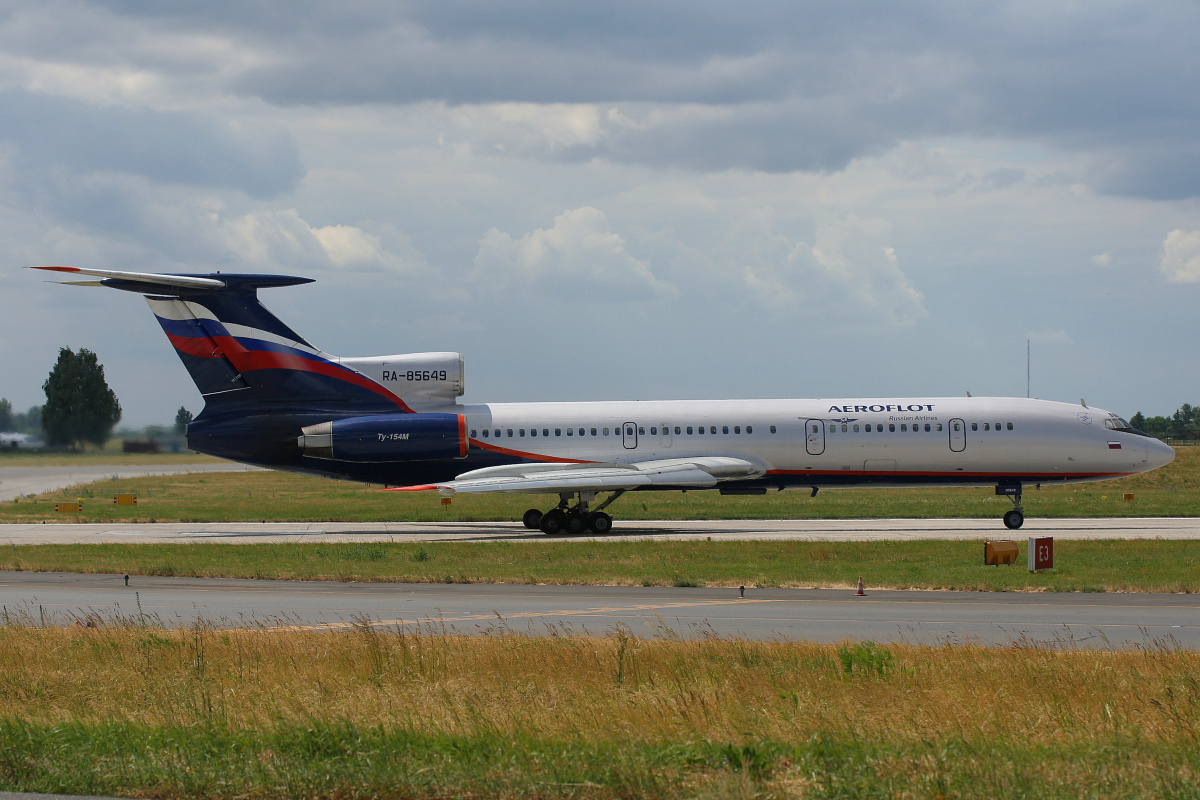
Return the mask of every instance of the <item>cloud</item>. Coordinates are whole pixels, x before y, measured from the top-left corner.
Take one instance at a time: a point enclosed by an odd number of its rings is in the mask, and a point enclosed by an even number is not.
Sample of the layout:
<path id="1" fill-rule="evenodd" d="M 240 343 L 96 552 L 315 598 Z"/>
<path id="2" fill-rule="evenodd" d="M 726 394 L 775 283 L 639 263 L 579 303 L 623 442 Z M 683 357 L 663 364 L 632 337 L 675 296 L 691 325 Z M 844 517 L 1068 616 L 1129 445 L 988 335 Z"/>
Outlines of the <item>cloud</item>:
<path id="1" fill-rule="evenodd" d="M 923 296 L 901 269 L 895 248 L 888 243 L 892 227 L 883 220 L 864 220 L 851 215 L 841 219 L 825 219 L 817 225 L 814 245 L 801 241 L 793 244 L 782 237 L 775 237 L 787 248 L 780 259 L 764 258 L 743 267 L 744 282 L 766 305 L 791 309 L 804 308 L 815 314 L 821 308 L 843 314 L 852 309 L 883 318 L 890 324 L 907 325 L 928 316 Z"/>
<path id="2" fill-rule="evenodd" d="M 70 174 L 89 175 L 110 172 L 144 177 L 150 181 L 243 191 L 252 197 L 267 198 L 293 189 L 304 174 L 296 143 L 284 127 L 268 123 L 245 125 L 204 113 L 94 106 L 72 99 L 12 90 L 0 92 L 0 139 L 12 142 L 18 149 L 19 162 L 29 172 L 65 171 Z"/>
<path id="3" fill-rule="evenodd" d="M 1046 330 L 1028 331 L 1025 337 L 1032 342 L 1043 345 L 1058 346 L 1070 346 L 1075 344 L 1072 338 L 1064 329 L 1044 329 Z"/>
<path id="4" fill-rule="evenodd" d="M 1200 283 L 1200 231 L 1186 232 L 1180 228 L 1169 232 L 1163 244 L 1163 251 L 1158 268 L 1163 272 L 1169 282 L 1176 283 Z"/>
<path id="5" fill-rule="evenodd" d="M 531 284 L 548 294 L 602 301 L 636 300 L 672 292 L 672 287 L 654 275 L 648 262 L 634 258 L 627 251 L 623 238 L 611 231 L 607 215 L 591 206 L 566 211 L 556 217 L 552 227 L 537 229 L 517 239 L 493 227 L 480 241 L 472 279 L 485 286 L 513 282 Z"/>
<path id="6" fill-rule="evenodd" d="M 1091 256 L 1091 262 L 1096 266 L 1107 269 L 1112 265 L 1112 258 L 1111 253 L 1107 252 Z"/>

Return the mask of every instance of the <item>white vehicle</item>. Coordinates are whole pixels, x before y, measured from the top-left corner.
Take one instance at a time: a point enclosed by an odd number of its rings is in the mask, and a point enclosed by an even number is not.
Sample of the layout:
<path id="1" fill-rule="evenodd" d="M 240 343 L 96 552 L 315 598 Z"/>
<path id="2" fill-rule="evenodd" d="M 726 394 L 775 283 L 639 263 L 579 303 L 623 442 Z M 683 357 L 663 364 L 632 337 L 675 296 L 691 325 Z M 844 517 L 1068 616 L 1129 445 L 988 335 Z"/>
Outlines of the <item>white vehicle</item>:
<path id="1" fill-rule="evenodd" d="M 1175 451 L 1113 413 L 1089 406 L 1022 398 L 912 398 L 463 404 L 464 360 L 458 353 L 427 353 L 341 359 L 316 349 L 266 310 L 257 300 L 257 289 L 311 282 L 306 278 L 245 274 L 161 275 L 59 267 L 37 268 L 100 277 L 84 283 L 143 293 L 206 401 L 203 411 L 188 426 L 188 446 L 194 450 L 265 467 L 395 486 L 398 491 L 436 490 L 442 494 L 496 492 L 557 494 L 556 507 L 525 512 L 524 525 L 549 533 L 609 532 L 613 520 L 603 509 L 627 491 L 715 489 L 724 494 L 757 494 L 786 489 L 818 490 L 829 487 L 992 486 L 1014 504 L 1002 519 L 1011 530 L 1023 525 L 1022 492 L 1026 486 L 1104 480 L 1148 471 L 1172 462 Z M 602 492 L 611 496 L 593 507 Z"/>

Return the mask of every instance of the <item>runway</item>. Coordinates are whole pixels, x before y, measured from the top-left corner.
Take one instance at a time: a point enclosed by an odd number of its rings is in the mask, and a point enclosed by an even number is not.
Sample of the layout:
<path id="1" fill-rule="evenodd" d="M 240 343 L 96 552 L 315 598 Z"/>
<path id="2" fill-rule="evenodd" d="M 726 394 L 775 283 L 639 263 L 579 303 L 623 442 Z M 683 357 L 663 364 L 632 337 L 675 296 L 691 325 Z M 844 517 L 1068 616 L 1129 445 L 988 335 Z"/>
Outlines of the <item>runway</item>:
<path id="1" fill-rule="evenodd" d="M 0 466 L 0 501 L 10 501 L 15 498 L 47 492 L 106 479 L 179 474 L 194 472 L 224 472 L 257 470 L 261 468 L 230 462 L 199 462 L 193 463 L 128 465 L 118 464 L 82 464 L 51 466 Z"/>
<path id="2" fill-rule="evenodd" d="M 258 627 L 342 632 L 367 623 L 385 629 L 426 630 L 476 635 L 510 631 L 531 635 L 608 633 L 620 627 L 642 637 L 729 637 L 830 642 L 853 640 L 933 644 L 975 642 L 988 645 L 1023 643 L 1077 648 L 1200 647 L 1200 597 L 1185 595 L 870 591 L 862 598 L 847 590 L 750 589 L 743 600 L 736 589 L 716 588 L 399 584 L 134 577 L 127 588 L 121 576 L 46 573 L 0 572 L 0 607 L 7 623 L 66 625 L 119 618 L 139 624 L 187 627 L 202 621 L 220 628 Z"/>
<path id="3" fill-rule="evenodd" d="M 160 543 L 212 542 L 243 543 L 319 542 L 553 541 L 632 540 L 742 539 L 820 541 L 892 541 L 926 539 L 958 540 L 1021 539 L 1031 536 L 1052 536 L 1059 539 L 1200 539 L 1200 518 L 1147 518 L 1047 519 L 1028 518 L 1023 529 L 1009 532 L 998 519 L 747 520 L 617 520 L 611 533 L 603 537 L 548 537 L 514 522 L 463 523 L 459 522 L 319 523 L 278 522 L 262 523 L 108 523 L 0 524 L 0 544 L 61 544 L 127 542 Z"/>

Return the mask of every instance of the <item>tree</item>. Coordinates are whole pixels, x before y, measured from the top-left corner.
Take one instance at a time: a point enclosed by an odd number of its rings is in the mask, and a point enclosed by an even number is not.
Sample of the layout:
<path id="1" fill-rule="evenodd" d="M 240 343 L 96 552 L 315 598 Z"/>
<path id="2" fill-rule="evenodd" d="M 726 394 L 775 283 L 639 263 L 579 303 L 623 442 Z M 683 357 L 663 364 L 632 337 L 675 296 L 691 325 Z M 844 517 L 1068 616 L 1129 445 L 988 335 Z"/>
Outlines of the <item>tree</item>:
<path id="1" fill-rule="evenodd" d="M 106 383 L 103 367 L 93 352 L 83 348 L 77 353 L 66 347 L 60 349 L 59 357 L 43 387 L 47 401 L 42 410 L 42 422 L 49 445 L 67 445 L 75 448 L 84 443 L 92 443 L 100 447 L 107 441 L 114 426 L 121 418 L 121 407 L 115 394 Z"/>
<path id="2" fill-rule="evenodd" d="M 1144 431 L 1146 426 L 1146 419 L 1142 413 L 1143 412 L 1137 411 L 1129 421 L 1131 426 L 1136 429 Z"/>
<path id="3" fill-rule="evenodd" d="M 15 429 L 15 425 L 13 417 L 11 402 L 5 398 L 0 398 L 0 431 L 11 431 Z"/>
<path id="4" fill-rule="evenodd" d="M 182 434 L 186 432 L 187 426 L 193 419 L 193 414 L 182 405 L 177 412 L 175 419 L 175 429 L 177 433 Z"/>

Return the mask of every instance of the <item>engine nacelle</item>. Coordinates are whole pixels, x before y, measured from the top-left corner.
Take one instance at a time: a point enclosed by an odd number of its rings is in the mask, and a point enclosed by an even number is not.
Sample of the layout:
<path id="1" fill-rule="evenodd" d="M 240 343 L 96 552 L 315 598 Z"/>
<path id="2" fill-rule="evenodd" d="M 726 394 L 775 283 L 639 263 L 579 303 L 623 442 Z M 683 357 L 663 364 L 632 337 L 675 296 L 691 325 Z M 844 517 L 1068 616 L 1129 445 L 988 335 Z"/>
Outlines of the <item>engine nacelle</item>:
<path id="1" fill-rule="evenodd" d="M 462 354 L 450 352 L 419 353 L 339 359 L 340 364 L 355 370 L 387 388 L 411 406 L 444 404 L 453 403 L 464 394 L 464 360 Z"/>
<path id="2" fill-rule="evenodd" d="M 456 414 L 419 413 L 360 416 L 320 423 L 303 427 L 297 442 L 303 456 L 337 461 L 378 463 L 412 461 L 466 457 L 468 448 L 465 416 Z"/>

